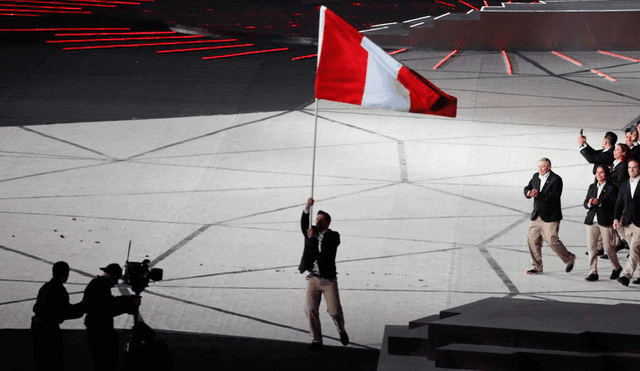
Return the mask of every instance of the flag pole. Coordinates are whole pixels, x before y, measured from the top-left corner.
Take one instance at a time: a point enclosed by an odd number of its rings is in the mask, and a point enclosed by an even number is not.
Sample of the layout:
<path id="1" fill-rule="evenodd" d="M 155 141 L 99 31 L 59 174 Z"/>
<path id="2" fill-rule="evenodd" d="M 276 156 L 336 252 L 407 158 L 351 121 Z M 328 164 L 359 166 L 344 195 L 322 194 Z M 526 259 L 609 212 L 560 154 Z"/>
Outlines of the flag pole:
<path id="1" fill-rule="evenodd" d="M 313 152 L 311 183 L 311 198 L 313 199 L 314 195 L 315 175 L 316 154 L 317 140 L 318 116 L 318 97 L 315 100 L 315 112 L 314 116 L 315 118 L 314 129 Z M 312 212 L 313 206 L 310 206 L 309 211 L 309 226 L 311 227 L 313 224 L 313 214 Z"/>

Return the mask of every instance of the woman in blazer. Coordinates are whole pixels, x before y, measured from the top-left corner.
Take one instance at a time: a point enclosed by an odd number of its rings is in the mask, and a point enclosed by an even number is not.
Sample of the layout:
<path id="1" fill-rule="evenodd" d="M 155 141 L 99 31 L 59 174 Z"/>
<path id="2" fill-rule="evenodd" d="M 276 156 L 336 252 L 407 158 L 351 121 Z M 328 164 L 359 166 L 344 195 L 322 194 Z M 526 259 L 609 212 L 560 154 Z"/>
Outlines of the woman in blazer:
<path id="1" fill-rule="evenodd" d="M 615 231 L 613 227 L 615 205 L 618 193 L 618 189 L 609 179 L 609 172 L 607 166 L 599 164 L 596 168 L 595 179 L 594 183 L 589 186 L 584 203 L 584 207 L 588 210 L 584 223 L 588 225 L 588 243 L 590 266 L 590 273 L 586 280 L 589 281 L 597 281 L 599 278 L 597 267 L 597 247 L 598 239 L 601 238 L 603 247 L 611 262 L 613 269 L 610 279 L 617 279 L 621 272 L 621 267 L 618 260 L 614 240 Z"/>

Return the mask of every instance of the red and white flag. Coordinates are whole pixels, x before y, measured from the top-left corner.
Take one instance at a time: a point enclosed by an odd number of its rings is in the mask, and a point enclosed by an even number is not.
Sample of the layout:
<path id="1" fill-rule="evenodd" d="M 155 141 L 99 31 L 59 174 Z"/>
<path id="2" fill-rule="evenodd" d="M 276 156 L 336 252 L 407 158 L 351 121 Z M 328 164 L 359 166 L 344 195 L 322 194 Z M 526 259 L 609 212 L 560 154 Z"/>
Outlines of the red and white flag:
<path id="1" fill-rule="evenodd" d="M 422 76 L 398 62 L 349 24 L 322 5 L 320 12 L 320 20 L 318 50 L 318 63 L 316 75 L 315 97 L 319 99 L 355 104 L 360 106 L 451 117 L 456 117 L 458 99 L 443 92 Z"/>

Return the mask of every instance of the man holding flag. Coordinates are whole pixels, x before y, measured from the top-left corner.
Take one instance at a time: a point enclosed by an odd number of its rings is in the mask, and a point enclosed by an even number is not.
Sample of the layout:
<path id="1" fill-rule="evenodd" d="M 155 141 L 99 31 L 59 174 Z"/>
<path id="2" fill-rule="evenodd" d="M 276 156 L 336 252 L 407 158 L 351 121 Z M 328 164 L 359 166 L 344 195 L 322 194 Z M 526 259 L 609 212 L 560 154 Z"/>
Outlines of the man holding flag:
<path id="1" fill-rule="evenodd" d="M 323 343 L 319 313 L 319 307 L 323 294 L 327 304 L 327 310 L 332 318 L 339 332 L 341 343 L 345 346 L 349 344 L 349 338 L 344 327 L 345 323 L 339 296 L 335 259 L 340 240 L 340 236 L 338 232 L 329 229 L 331 218 L 329 214 L 323 211 L 318 211 L 316 225 L 309 227 L 310 221 L 310 209 L 314 202 L 313 198 L 309 198 L 301 218 L 301 228 L 305 241 L 303 253 L 299 267 L 300 273 L 309 272 L 306 278 L 307 284 L 305 309 L 309 322 L 312 338 L 312 342 L 308 350 L 323 350 Z"/>
<path id="2" fill-rule="evenodd" d="M 366 107 L 388 109 L 398 111 L 455 117 L 457 113 L 457 98 L 443 92 L 419 74 L 398 62 L 333 12 L 322 6 L 320 10 L 318 45 L 318 63 L 315 82 L 315 131 L 317 135 L 318 99 L 354 104 Z M 316 226 L 310 226 L 310 209 L 314 202 L 313 197 L 315 172 L 316 134 L 314 137 L 311 194 L 301 218 L 301 229 L 306 241 L 299 269 L 300 273 L 308 272 L 307 281 L 306 310 L 313 339 L 309 350 L 319 350 L 323 348 L 319 316 L 319 307 L 323 294 L 327 303 L 328 310 L 339 332 L 341 343 L 345 346 L 349 344 L 349 338 L 344 327 L 344 319 L 339 297 L 336 274 L 335 258 L 340 239 L 340 234 L 328 228 L 331 220 L 330 215 L 322 211 L 318 212 Z"/>

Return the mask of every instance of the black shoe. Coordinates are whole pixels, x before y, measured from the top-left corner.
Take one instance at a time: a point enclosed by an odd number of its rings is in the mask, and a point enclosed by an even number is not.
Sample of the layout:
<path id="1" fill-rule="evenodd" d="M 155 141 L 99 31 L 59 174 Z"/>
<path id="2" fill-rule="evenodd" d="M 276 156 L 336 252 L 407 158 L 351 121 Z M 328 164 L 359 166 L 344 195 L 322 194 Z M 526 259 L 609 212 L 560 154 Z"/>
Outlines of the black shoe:
<path id="1" fill-rule="evenodd" d="M 571 263 L 567 265 L 565 270 L 568 274 L 569 273 L 573 270 L 574 266 L 574 265 L 576 258 L 575 254 L 571 254 L 570 256 L 571 260 Z"/>
<path id="2" fill-rule="evenodd" d="M 569 273 L 573 270 L 574 265 L 573 263 L 568 265 L 567 265 L 565 270 L 568 274 Z"/>
<path id="3" fill-rule="evenodd" d="M 307 350 L 312 351 L 316 351 L 323 350 L 324 348 L 322 343 L 316 342 L 312 342 L 307 348 Z"/>
<path id="4" fill-rule="evenodd" d="M 623 249 L 629 249 L 628 243 L 626 241 L 622 240 L 616 247 L 616 252 L 617 252 Z"/>
<path id="5" fill-rule="evenodd" d="M 612 270 L 612 272 L 610 278 L 611 279 L 617 279 L 622 271 L 622 267 L 617 270 Z"/>
<path id="6" fill-rule="evenodd" d="M 640 277 L 636 279 L 632 281 L 631 282 L 631 283 L 636 284 L 640 284 Z"/>
<path id="7" fill-rule="evenodd" d="M 602 256 L 605 255 L 604 250 L 597 250 L 597 254 L 598 256 Z"/>
<path id="8" fill-rule="evenodd" d="M 531 275 L 535 274 L 542 273 L 542 272 L 535 269 L 530 269 L 525 272 L 526 274 Z"/>
<path id="9" fill-rule="evenodd" d="M 617 281 L 623 285 L 626 286 L 630 285 L 629 284 L 629 278 L 625 277 L 626 276 L 622 276 L 618 278 L 617 277 Z"/>
<path id="10" fill-rule="evenodd" d="M 340 340 L 342 344 L 342 345 L 347 346 L 349 343 L 349 337 L 345 330 L 339 332 L 340 336 Z"/>
<path id="11" fill-rule="evenodd" d="M 599 279 L 599 275 L 597 274 L 590 274 L 589 276 L 585 278 L 585 280 L 590 281 L 597 281 Z"/>
<path id="12" fill-rule="evenodd" d="M 605 254 L 599 257 L 602 259 L 609 260 L 609 258 L 607 254 Z"/>

